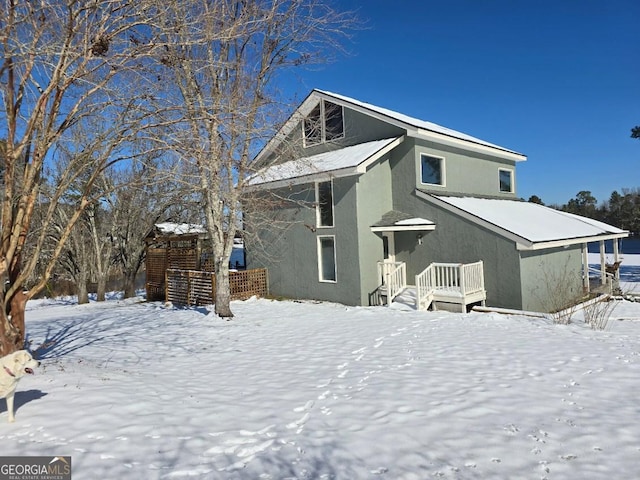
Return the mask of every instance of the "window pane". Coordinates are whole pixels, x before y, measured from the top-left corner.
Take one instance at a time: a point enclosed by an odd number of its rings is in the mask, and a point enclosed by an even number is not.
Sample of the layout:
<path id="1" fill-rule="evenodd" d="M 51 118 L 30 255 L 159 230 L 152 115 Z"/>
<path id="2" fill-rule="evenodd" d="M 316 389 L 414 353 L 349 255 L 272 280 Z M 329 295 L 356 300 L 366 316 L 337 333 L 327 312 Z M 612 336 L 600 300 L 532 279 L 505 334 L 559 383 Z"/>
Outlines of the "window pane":
<path id="1" fill-rule="evenodd" d="M 327 182 L 322 182 L 318 184 L 318 196 L 317 200 L 319 213 L 318 218 L 319 222 L 319 226 L 330 227 L 334 225 L 333 214 L 332 184 L 330 181 L 329 181 Z"/>
<path id="2" fill-rule="evenodd" d="M 320 279 L 323 281 L 336 281 L 335 247 L 333 237 L 320 237 L 320 268 L 321 266 Z"/>
<path id="3" fill-rule="evenodd" d="M 421 182 L 424 184 L 432 184 L 441 185 L 443 184 L 442 177 L 442 159 L 428 156 L 426 155 L 421 155 Z"/>
<path id="4" fill-rule="evenodd" d="M 507 192 L 512 193 L 512 172 L 507 170 L 500 170 L 499 172 L 500 192 Z"/>
<path id="5" fill-rule="evenodd" d="M 307 146 L 317 144 L 322 141 L 321 119 L 320 110 L 320 104 L 318 104 L 310 113 L 304 120 L 304 131 L 305 145 Z"/>
<path id="6" fill-rule="evenodd" d="M 341 106 L 325 101 L 324 105 L 325 107 L 325 140 L 328 141 L 344 137 L 343 116 L 343 110 Z"/>

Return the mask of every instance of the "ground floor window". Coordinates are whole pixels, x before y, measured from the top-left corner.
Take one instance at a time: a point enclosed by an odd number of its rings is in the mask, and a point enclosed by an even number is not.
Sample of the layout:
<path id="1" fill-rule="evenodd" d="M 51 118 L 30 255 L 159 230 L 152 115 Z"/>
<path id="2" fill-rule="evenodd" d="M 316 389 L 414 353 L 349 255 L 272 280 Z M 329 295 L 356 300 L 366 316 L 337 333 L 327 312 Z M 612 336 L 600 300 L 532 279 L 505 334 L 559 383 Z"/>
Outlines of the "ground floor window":
<path id="1" fill-rule="evenodd" d="M 318 254 L 319 276 L 319 280 L 323 282 L 335 282 L 337 277 L 336 272 L 335 245 L 335 236 L 320 236 L 318 239 Z"/>

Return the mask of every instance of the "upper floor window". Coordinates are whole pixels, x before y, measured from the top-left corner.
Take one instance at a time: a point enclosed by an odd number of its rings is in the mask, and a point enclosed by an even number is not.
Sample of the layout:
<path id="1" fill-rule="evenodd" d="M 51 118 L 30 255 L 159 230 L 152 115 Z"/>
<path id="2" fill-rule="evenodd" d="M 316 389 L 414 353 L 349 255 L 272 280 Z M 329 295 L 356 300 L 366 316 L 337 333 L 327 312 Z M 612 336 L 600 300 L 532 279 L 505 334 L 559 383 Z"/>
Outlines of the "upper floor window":
<path id="1" fill-rule="evenodd" d="M 505 193 L 514 193 L 513 184 L 513 170 L 499 169 L 499 191 Z"/>
<path id="2" fill-rule="evenodd" d="M 444 186 L 445 184 L 445 179 L 444 158 L 421 154 L 421 183 L 426 184 Z"/>
<path id="3" fill-rule="evenodd" d="M 303 121 L 303 128 L 304 146 L 306 147 L 337 139 L 344 137 L 344 130 L 343 107 L 322 99 Z"/>
<path id="4" fill-rule="evenodd" d="M 333 194 L 332 181 L 327 181 L 325 182 L 318 182 L 316 185 L 316 205 L 317 227 L 334 227 L 333 204 Z"/>

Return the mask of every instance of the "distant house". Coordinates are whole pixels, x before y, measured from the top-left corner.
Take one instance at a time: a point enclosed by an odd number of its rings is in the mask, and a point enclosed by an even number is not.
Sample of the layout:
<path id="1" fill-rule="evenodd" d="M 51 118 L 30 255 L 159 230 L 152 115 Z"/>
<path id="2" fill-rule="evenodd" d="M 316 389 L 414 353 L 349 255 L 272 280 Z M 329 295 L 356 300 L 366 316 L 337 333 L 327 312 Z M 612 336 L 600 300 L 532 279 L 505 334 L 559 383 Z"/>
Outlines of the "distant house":
<path id="1" fill-rule="evenodd" d="M 353 305 L 366 305 L 389 302 L 406 288 L 413 288 L 420 308 L 483 303 L 498 307 L 550 312 L 589 289 L 587 243 L 600 242 L 602 263 L 597 280 L 606 284 L 604 241 L 626 237 L 628 232 L 603 223 L 523 201 L 517 197 L 517 165 L 526 160 L 525 155 L 453 130 L 333 93 L 314 89 L 254 160 L 257 171 L 250 179 L 251 188 L 258 192 L 270 192 L 290 201 L 272 215 L 295 222 L 285 233 L 267 227 L 255 233 L 273 247 L 269 255 L 261 255 L 247 246 L 249 267 L 268 267 L 271 293 L 293 298 L 318 299 Z M 299 208 L 302 203 L 313 208 Z"/>

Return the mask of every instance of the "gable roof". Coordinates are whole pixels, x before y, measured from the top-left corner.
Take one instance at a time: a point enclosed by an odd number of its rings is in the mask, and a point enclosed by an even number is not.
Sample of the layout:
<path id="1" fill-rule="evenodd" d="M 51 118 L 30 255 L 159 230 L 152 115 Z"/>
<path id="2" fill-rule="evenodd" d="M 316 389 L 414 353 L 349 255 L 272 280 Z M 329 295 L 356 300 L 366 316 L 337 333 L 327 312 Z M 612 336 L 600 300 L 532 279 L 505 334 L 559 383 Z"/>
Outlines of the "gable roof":
<path id="1" fill-rule="evenodd" d="M 513 150 L 503 147 L 434 123 L 422 120 L 335 93 L 314 89 L 310 93 L 282 127 L 258 154 L 254 160 L 258 162 L 270 154 L 273 148 L 288 136 L 295 127 L 307 116 L 320 100 L 324 99 L 378 119 L 406 130 L 408 135 L 426 139 L 462 148 L 475 149 L 515 161 L 526 161 L 526 156 Z"/>
<path id="2" fill-rule="evenodd" d="M 334 178 L 360 174 L 365 172 L 367 167 L 401 143 L 405 137 L 397 137 L 367 142 L 303 158 L 290 161 L 264 168 L 247 179 L 247 183 L 250 187 L 265 186 L 272 188 L 280 186 L 312 181 L 319 178 Z"/>
<path id="3" fill-rule="evenodd" d="M 439 196 L 417 191 L 417 195 L 469 220 L 516 242 L 518 250 L 534 250 L 571 245 L 609 239 L 627 237 L 629 232 L 596 220 L 560 211 L 538 204 L 516 200 L 468 197 Z"/>

